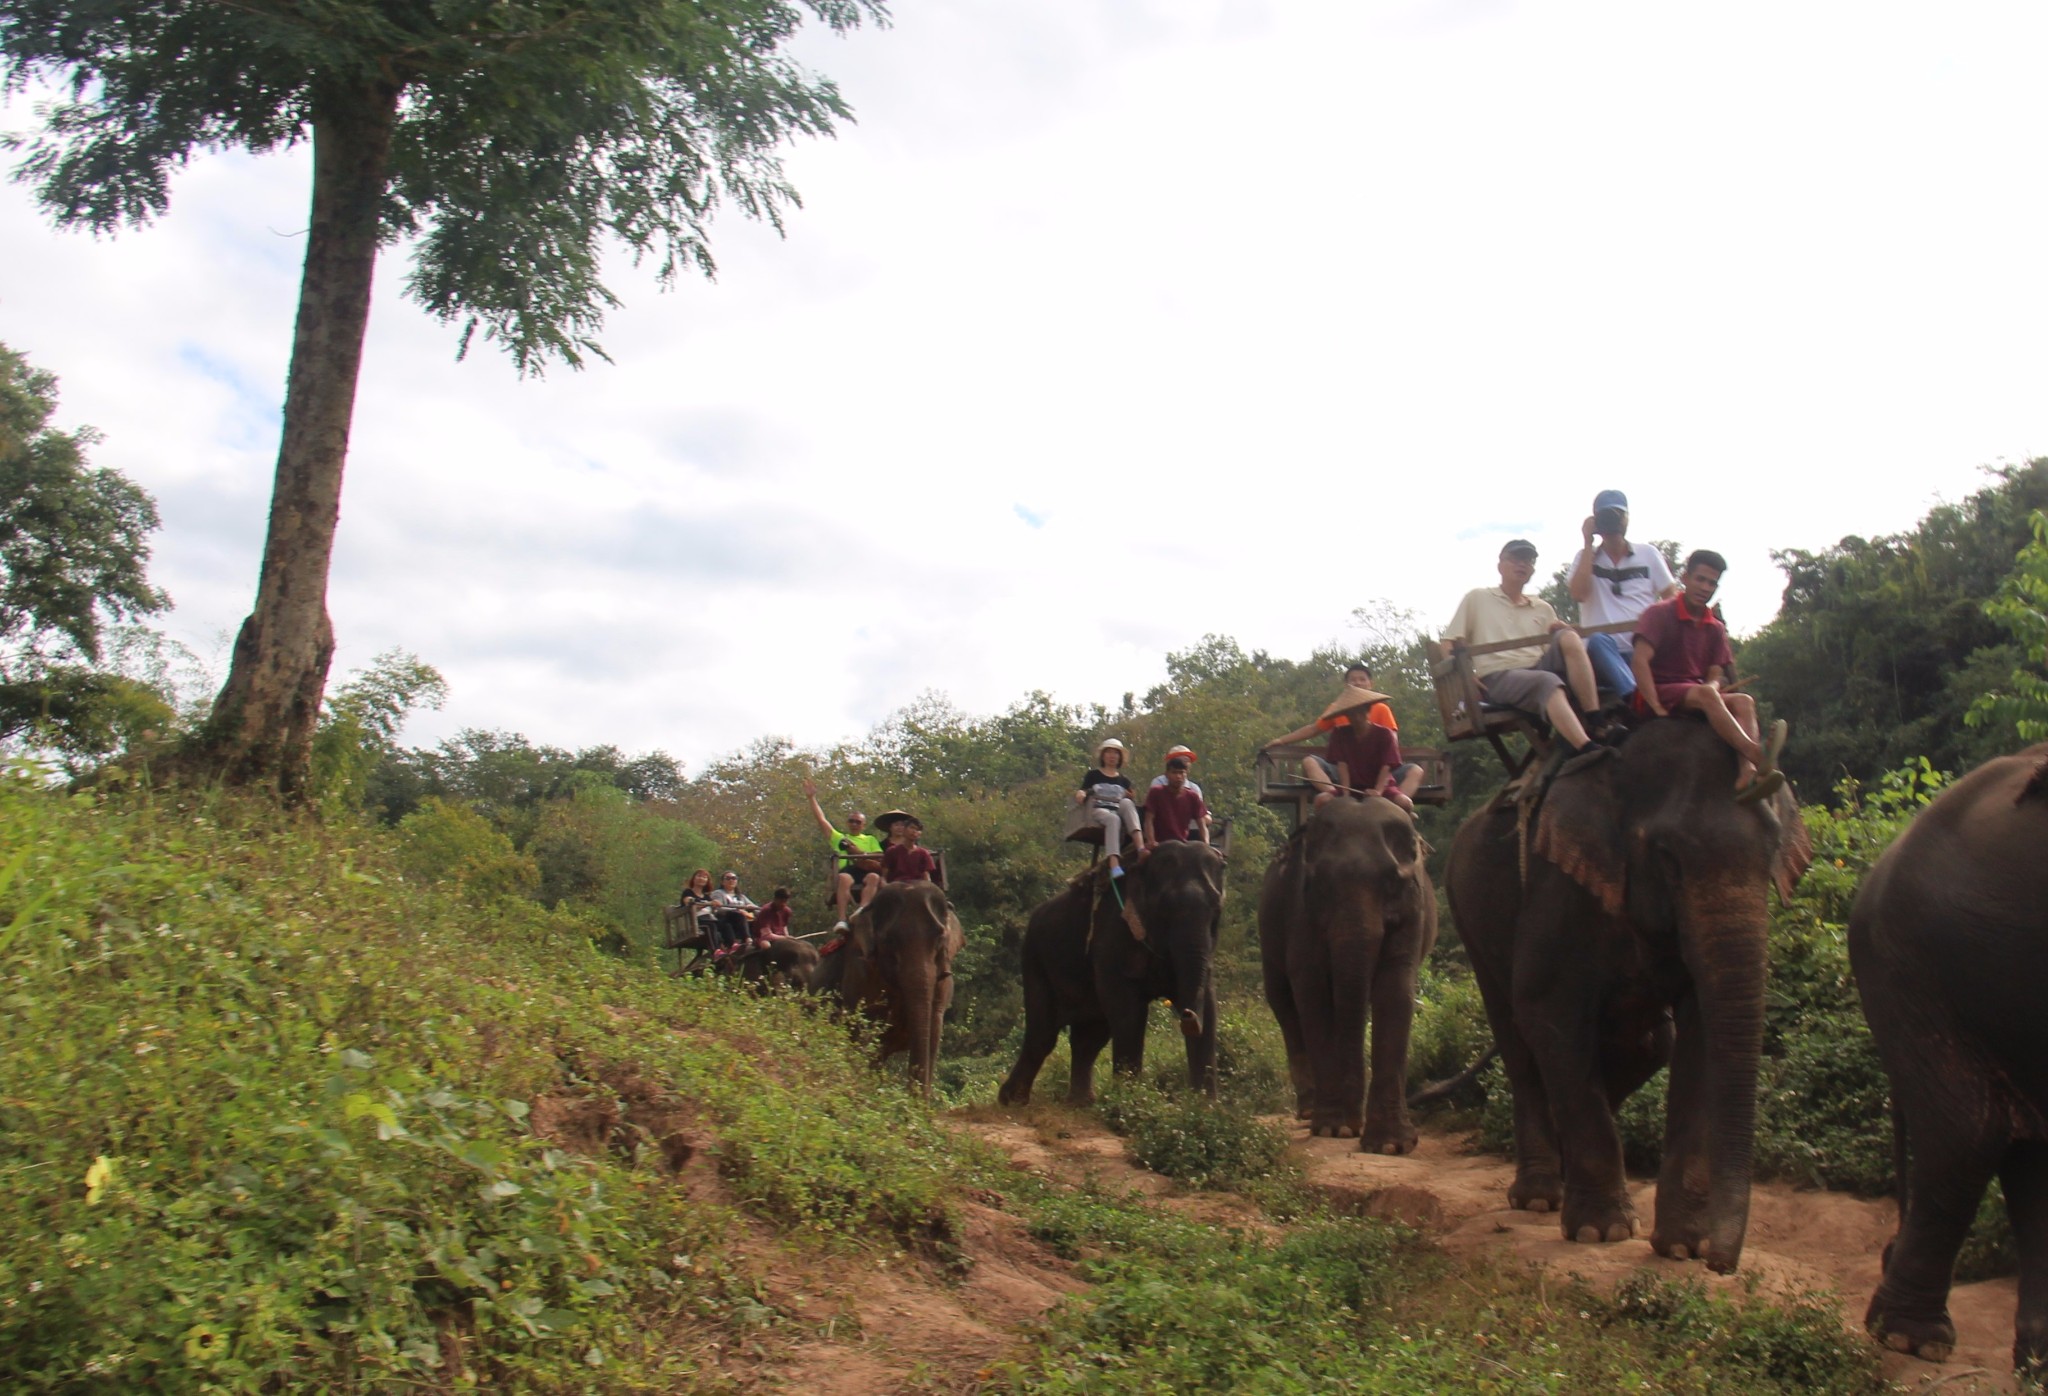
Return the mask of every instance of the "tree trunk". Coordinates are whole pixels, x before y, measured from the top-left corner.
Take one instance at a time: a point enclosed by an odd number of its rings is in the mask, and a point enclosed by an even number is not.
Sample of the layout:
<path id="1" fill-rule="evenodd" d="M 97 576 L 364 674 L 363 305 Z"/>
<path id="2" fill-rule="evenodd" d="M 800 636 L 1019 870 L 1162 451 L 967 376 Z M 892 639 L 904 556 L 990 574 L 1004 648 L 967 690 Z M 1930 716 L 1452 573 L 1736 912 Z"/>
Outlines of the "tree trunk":
<path id="1" fill-rule="evenodd" d="M 230 785 L 270 785 L 290 800 L 304 795 L 311 745 L 335 643 L 325 600 L 350 427 L 367 323 L 399 86 L 382 83 L 315 99 L 313 123 L 314 192 L 266 542 L 254 608 L 237 635 L 230 671 L 202 733 L 201 760 Z"/>

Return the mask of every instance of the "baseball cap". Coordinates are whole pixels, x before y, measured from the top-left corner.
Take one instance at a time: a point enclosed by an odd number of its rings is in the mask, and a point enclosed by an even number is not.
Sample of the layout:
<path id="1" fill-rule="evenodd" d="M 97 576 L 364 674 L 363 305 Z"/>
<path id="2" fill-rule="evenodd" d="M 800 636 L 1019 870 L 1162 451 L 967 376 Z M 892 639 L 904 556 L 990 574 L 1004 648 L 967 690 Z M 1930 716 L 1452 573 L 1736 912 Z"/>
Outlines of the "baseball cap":
<path id="1" fill-rule="evenodd" d="M 1613 509 L 1627 511 L 1629 506 L 1626 494 L 1619 490 L 1609 489 L 1598 492 L 1593 502 L 1593 512 L 1597 514 L 1602 510 Z"/>
<path id="2" fill-rule="evenodd" d="M 1509 541 L 1500 550 L 1500 557 L 1522 556 L 1532 560 L 1538 556 L 1538 551 L 1534 544 L 1525 539 L 1516 538 Z"/>

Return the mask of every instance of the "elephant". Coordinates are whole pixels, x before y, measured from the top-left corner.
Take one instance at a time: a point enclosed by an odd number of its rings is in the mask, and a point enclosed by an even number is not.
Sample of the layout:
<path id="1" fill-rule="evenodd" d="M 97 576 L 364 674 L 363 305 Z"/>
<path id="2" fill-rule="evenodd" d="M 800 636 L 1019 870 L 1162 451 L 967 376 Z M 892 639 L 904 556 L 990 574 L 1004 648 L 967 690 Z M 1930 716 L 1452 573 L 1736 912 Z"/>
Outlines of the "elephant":
<path id="1" fill-rule="evenodd" d="M 1956 1258 L 1990 1177 L 2000 1176 L 2021 1260 L 2014 1352 L 2015 1366 L 2038 1373 L 2048 1366 L 2048 1020 L 2041 1008 L 2048 991 L 2048 743 L 1986 763 L 1942 792 L 1881 856 L 1859 887 L 1849 921 L 1848 950 L 1867 1021 L 1891 1086 L 1901 1221 L 1867 1312 L 1866 1326 L 1890 1347 L 1939 1362 L 1950 1356 L 1957 1334 L 1945 1308 Z"/>
<path id="2" fill-rule="evenodd" d="M 953 987 L 952 963 L 964 945 L 964 933 L 943 891 L 929 880 L 883 884 L 867 907 L 852 919 L 850 935 L 838 949 L 826 956 L 811 980 L 813 990 L 836 993 L 842 1006 L 885 1023 L 877 1051 L 878 1063 L 907 1048 L 912 1082 L 926 1097 L 930 1097 L 944 1013 L 951 1003 Z"/>
<path id="3" fill-rule="evenodd" d="M 1736 755 L 1703 722 L 1659 717 L 1636 728 L 1607 759 L 1556 777 L 1530 810 L 1503 793 L 1459 827 L 1446 877 L 1454 922 L 1466 946 L 1513 1094 L 1516 1164 L 1510 1206 L 1541 1212 L 1557 1209 L 1566 1240 L 1615 1242 L 1636 1234 L 1613 1111 L 1662 1066 L 1670 1065 L 1663 1154 L 1651 1244 L 1661 1256 L 1702 1259 L 1717 1273 L 1737 1269 L 1746 1233 L 1764 1009 L 1769 886 L 1787 898 L 1811 859 L 1810 841 L 1789 787 L 1754 805 L 1735 802 Z"/>
<path id="4" fill-rule="evenodd" d="M 1317 808 L 1270 863 L 1262 886 L 1258 922 L 1265 996 L 1281 1028 L 1299 1116 L 1319 1135 L 1359 1138 L 1361 1151 L 1409 1153 L 1418 1141 L 1406 1102 L 1407 1060 L 1420 964 L 1436 943 L 1437 909 L 1434 887 L 1424 864 L 1425 848 L 1410 816 L 1385 798 L 1337 799 Z M 1365 1042 L 1370 1020 L 1373 1059 L 1368 1090 Z"/>
<path id="5" fill-rule="evenodd" d="M 1153 999 L 1168 998 L 1175 1006 L 1186 1049 L 1190 1086 L 1216 1095 L 1216 1007 L 1213 968 L 1224 895 L 1224 857 L 1213 845 L 1197 842 L 1163 842 L 1137 862 L 1120 881 L 1124 900 L 1146 936 L 1138 941 L 1118 904 L 1105 868 L 1091 868 L 1031 912 L 1023 942 L 1022 961 L 1026 1023 L 1024 1042 L 1016 1063 L 997 1093 L 1001 1105 L 1028 1105 L 1036 1076 L 1064 1028 L 1068 1030 L 1072 1069 L 1067 1099 L 1072 1104 L 1092 1103 L 1094 1064 L 1106 1042 L 1111 1045 L 1114 1070 L 1132 1076 L 1142 1071 L 1148 1008 Z"/>
<path id="6" fill-rule="evenodd" d="M 717 964 L 717 973 L 737 977 L 749 983 L 765 988 L 786 986 L 801 990 L 810 988 L 820 964 L 819 952 L 806 941 L 792 937 L 776 937 L 767 944 L 754 946 L 728 956 Z"/>

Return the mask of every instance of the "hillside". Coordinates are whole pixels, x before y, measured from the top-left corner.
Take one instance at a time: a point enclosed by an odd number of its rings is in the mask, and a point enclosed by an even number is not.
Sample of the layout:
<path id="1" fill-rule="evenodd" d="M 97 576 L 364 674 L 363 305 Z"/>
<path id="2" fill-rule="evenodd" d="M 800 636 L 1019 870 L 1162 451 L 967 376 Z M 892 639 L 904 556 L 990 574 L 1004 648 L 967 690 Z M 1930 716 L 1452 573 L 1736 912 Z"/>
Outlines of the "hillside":
<path id="1" fill-rule="evenodd" d="M 1035 1168 L 989 1142 L 985 1110 L 949 1123 L 872 1069 L 845 1030 L 800 1004 L 667 977 L 595 949 L 591 924 L 510 894 L 408 873 L 400 834 L 287 819 L 234 801 L 147 795 L 62 796 L 15 778 L 0 785 L 0 948 L 8 1005 L 0 1045 L 0 1386 L 23 1391 L 595 1391 L 1582 1390 L 1623 1384 L 1678 1391 L 1876 1390 L 1877 1354 L 1823 1306 L 1790 1307 L 1652 1282 L 1572 1297 L 1511 1267 L 1449 1255 L 1395 1227 L 1330 1211 L 1283 1152 L 1281 1134 L 1229 1100 L 1216 1109 L 1131 1087 L 1105 1109 L 1137 1156 L 1238 1190 L 1195 1193 L 1158 1181 L 1130 1194 L 1127 1164 Z M 1041 1107 L 1026 1124 L 1059 1139 L 1101 1134 L 1099 1123 Z"/>

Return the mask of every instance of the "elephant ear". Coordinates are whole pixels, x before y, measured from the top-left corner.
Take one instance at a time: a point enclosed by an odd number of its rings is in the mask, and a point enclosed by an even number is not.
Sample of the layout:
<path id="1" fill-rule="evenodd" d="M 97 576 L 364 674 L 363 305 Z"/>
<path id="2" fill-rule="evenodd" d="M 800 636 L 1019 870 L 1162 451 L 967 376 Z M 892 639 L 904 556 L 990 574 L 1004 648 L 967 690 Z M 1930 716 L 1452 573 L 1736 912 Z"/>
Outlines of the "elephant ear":
<path id="1" fill-rule="evenodd" d="M 1425 855 L 1425 845 L 1410 819 L 1395 819 L 1382 822 L 1383 845 L 1388 865 L 1386 896 L 1398 899 L 1412 891 L 1417 870 Z"/>
<path id="2" fill-rule="evenodd" d="M 1530 837 L 1530 853 L 1551 862 L 1597 900 L 1609 914 L 1618 915 L 1623 911 L 1627 881 L 1627 856 L 1623 841 L 1613 776 L 1614 758 L 1551 782 Z"/>
<path id="3" fill-rule="evenodd" d="M 1770 807 L 1778 819 L 1780 830 L 1772 867 L 1772 879 L 1782 903 L 1788 903 L 1799 881 L 1812 862 L 1813 854 L 1811 839 L 1796 799 L 1787 784 L 1771 798 Z"/>

